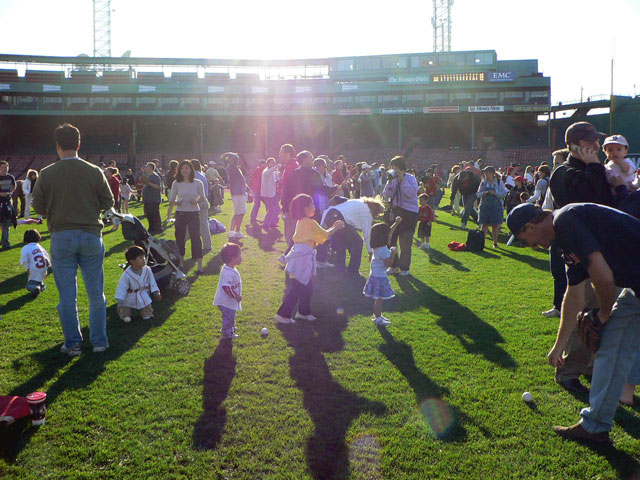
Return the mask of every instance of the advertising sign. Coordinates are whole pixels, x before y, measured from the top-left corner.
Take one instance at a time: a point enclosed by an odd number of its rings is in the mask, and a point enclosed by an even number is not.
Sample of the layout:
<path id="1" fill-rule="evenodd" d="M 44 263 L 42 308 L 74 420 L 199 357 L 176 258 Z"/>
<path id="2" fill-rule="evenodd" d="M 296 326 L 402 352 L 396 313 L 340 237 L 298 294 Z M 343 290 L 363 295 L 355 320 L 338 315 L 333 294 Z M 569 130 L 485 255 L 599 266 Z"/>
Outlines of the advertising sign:
<path id="1" fill-rule="evenodd" d="M 156 86 L 151 86 L 139 85 L 139 93 L 155 92 L 156 90 Z"/>
<path id="2" fill-rule="evenodd" d="M 91 92 L 94 93 L 105 92 L 109 92 L 109 86 L 105 85 L 92 85 L 91 88 Z"/>
<path id="3" fill-rule="evenodd" d="M 44 84 L 43 87 L 43 92 L 61 92 L 62 88 L 60 85 L 50 85 Z"/>
<path id="4" fill-rule="evenodd" d="M 10 90 L 11 88 L 12 87 L 8 84 L 0 84 L 0 90 Z"/>
<path id="5" fill-rule="evenodd" d="M 505 72 L 488 72 L 488 82 L 514 82 L 516 78 L 515 72 L 511 71 Z"/>
<path id="6" fill-rule="evenodd" d="M 468 108 L 468 112 L 472 113 L 477 112 L 475 113 L 482 112 L 504 112 L 504 106 L 469 106 Z"/>
<path id="7" fill-rule="evenodd" d="M 225 87 L 223 86 L 208 86 L 208 93 L 222 93 L 225 91 Z"/>
<path id="8" fill-rule="evenodd" d="M 341 87 L 343 92 L 350 91 L 358 90 L 358 85 L 352 84 L 346 84 Z"/>
<path id="9" fill-rule="evenodd" d="M 410 76 L 392 76 L 388 77 L 388 84 L 399 84 L 403 85 L 408 84 L 420 84 L 429 83 L 429 75 L 414 75 Z"/>
<path id="10" fill-rule="evenodd" d="M 457 106 L 434 106 L 432 107 L 424 107 L 423 109 L 423 113 L 427 114 L 438 113 L 459 113 L 459 107 Z"/>
<path id="11" fill-rule="evenodd" d="M 340 109 L 339 111 L 339 115 L 342 116 L 366 115 L 371 115 L 372 113 L 372 109 L 370 108 L 354 108 L 350 109 Z"/>
<path id="12" fill-rule="evenodd" d="M 312 91 L 312 87 L 310 86 L 295 86 L 295 93 L 309 93 Z"/>
<path id="13" fill-rule="evenodd" d="M 549 105 L 514 105 L 513 107 L 513 111 L 516 112 L 545 112 L 549 111 L 550 107 Z"/>
<path id="14" fill-rule="evenodd" d="M 382 108 L 380 109 L 380 113 L 384 115 L 403 114 L 413 114 L 415 113 L 415 109 L 411 107 L 400 107 L 396 108 Z"/>

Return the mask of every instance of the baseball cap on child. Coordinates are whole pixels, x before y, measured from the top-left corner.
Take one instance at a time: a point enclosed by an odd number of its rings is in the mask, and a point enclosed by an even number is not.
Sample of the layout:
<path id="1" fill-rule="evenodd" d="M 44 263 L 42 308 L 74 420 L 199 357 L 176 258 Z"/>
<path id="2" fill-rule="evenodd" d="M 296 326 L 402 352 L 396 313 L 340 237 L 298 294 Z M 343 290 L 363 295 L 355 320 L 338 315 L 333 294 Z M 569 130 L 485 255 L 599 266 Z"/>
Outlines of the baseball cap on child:
<path id="1" fill-rule="evenodd" d="M 627 140 L 621 135 L 613 135 L 606 138 L 603 144 L 603 147 L 609 144 L 618 144 L 623 146 L 627 148 L 629 147 Z"/>

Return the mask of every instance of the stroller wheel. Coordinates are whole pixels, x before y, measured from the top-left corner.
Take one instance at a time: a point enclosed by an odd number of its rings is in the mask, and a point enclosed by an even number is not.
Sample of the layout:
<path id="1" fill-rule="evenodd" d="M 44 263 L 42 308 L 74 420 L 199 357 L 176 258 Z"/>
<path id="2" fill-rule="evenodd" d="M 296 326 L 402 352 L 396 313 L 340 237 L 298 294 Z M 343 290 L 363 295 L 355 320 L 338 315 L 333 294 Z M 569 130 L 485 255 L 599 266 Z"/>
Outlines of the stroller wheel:
<path id="1" fill-rule="evenodd" d="M 181 295 L 185 296 L 189 294 L 191 285 L 187 280 L 181 279 L 176 282 L 175 286 L 175 290 Z"/>

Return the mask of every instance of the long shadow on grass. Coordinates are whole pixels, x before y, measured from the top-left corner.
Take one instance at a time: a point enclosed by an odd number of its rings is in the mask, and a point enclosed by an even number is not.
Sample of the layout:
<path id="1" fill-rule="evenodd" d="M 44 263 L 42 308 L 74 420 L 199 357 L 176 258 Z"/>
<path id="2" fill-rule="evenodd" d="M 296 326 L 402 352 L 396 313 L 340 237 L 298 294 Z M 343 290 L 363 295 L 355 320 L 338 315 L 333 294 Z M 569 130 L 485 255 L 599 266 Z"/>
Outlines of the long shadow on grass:
<path id="1" fill-rule="evenodd" d="M 601 446 L 585 443 L 583 444 L 595 453 L 605 458 L 609 463 L 618 473 L 620 478 L 632 480 L 640 480 L 640 464 L 637 459 L 623 451 L 618 449 L 612 444 Z"/>
<path id="2" fill-rule="evenodd" d="M 0 292 L 5 295 L 18 290 L 23 289 L 26 287 L 28 280 L 28 273 L 26 270 L 21 273 L 10 278 L 3 280 L 0 284 Z"/>
<path id="3" fill-rule="evenodd" d="M 441 400 L 442 396 L 448 394 L 448 390 L 436 384 L 416 366 L 412 347 L 404 342 L 398 341 L 383 327 L 378 327 L 381 337 L 386 341 L 377 348 L 396 368 L 405 378 L 415 393 L 417 407 L 424 416 L 435 434 L 442 440 L 455 442 L 464 441 L 468 435 L 460 420 L 463 416 L 457 407 L 449 405 Z"/>
<path id="4" fill-rule="evenodd" d="M 384 414 L 386 409 L 382 403 L 370 401 L 353 393 L 334 381 L 324 356 L 321 346 L 325 332 L 336 328 L 334 322 L 321 322 L 316 325 L 301 325 L 284 326 L 280 328 L 284 337 L 295 350 L 289 361 L 292 377 L 303 394 L 303 405 L 308 412 L 315 426 L 314 434 L 307 440 L 306 451 L 307 462 L 313 477 L 317 479 L 344 478 L 349 477 L 349 451 L 344 438 L 352 422 L 363 413 L 371 413 L 378 416 Z"/>
<path id="5" fill-rule="evenodd" d="M 134 318 L 133 322 L 126 324 L 120 321 L 116 312 L 116 303 L 107 308 L 107 324 L 110 347 L 103 353 L 93 353 L 85 341 L 85 351 L 47 390 L 47 408 L 54 408 L 58 396 L 68 390 L 80 390 L 87 387 L 97 379 L 105 369 L 108 362 L 114 361 L 133 348 L 147 332 L 162 325 L 171 315 L 175 302 L 182 298 L 172 293 L 166 293 L 161 302 L 154 304 L 155 318 L 150 321 L 144 321 L 139 318 Z M 12 366 L 19 371 L 24 364 L 37 363 L 41 367 L 38 373 L 13 389 L 9 394 L 22 396 L 41 388 L 55 376 L 61 368 L 72 360 L 66 355 L 59 352 L 60 347 L 56 346 L 44 351 L 35 353 L 14 361 Z M 9 437 L 0 442 L 0 456 L 13 463 L 38 428 L 29 426 L 21 429 L 14 429 Z M 88 328 L 83 328 L 82 332 L 85 339 L 89 336 Z M 191 282 L 196 278 L 192 277 L 187 280 Z"/>
<path id="6" fill-rule="evenodd" d="M 198 449 L 215 449 L 219 442 L 227 420 L 226 410 L 222 405 L 228 395 L 232 381 L 236 373 L 236 360 L 232 351 L 232 340 L 221 338 L 215 352 L 204 364 L 203 412 L 194 428 L 193 437 L 194 447 Z"/>
<path id="7" fill-rule="evenodd" d="M 473 311 L 448 297 L 437 292 L 413 276 L 398 276 L 397 281 L 404 295 L 389 303 L 392 311 L 412 311 L 422 307 L 428 308 L 432 313 L 438 317 L 437 324 L 447 333 L 456 337 L 469 354 L 481 354 L 488 360 L 503 368 L 512 369 L 517 368 L 517 363 L 499 344 L 504 343 L 504 339 L 496 329 L 476 315 Z"/>
<path id="8" fill-rule="evenodd" d="M 428 254 L 430 263 L 437 266 L 442 264 L 451 265 L 454 269 L 460 271 L 467 272 L 470 270 L 460 262 L 452 258 L 444 253 L 432 248 L 427 252 Z"/>
<path id="9" fill-rule="evenodd" d="M 527 264 L 534 268 L 544 271 L 549 271 L 550 269 L 548 260 L 546 260 L 530 256 L 531 255 L 524 255 L 516 252 L 513 247 L 499 247 L 498 249 L 503 255 Z"/>

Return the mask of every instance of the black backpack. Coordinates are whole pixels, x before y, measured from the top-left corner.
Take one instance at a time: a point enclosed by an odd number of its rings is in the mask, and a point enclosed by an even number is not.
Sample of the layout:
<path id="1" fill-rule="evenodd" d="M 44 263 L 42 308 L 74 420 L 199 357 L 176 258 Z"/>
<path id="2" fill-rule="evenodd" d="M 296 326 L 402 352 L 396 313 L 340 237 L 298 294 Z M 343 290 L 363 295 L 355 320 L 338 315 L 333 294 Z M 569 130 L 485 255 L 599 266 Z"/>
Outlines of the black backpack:
<path id="1" fill-rule="evenodd" d="M 485 236 L 482 230 L 473 230 L 468 232 L 467 240 L 466 245 L 466 250 L 473 252 L 480 252 L 484 250 L 485 242 Z"/>

